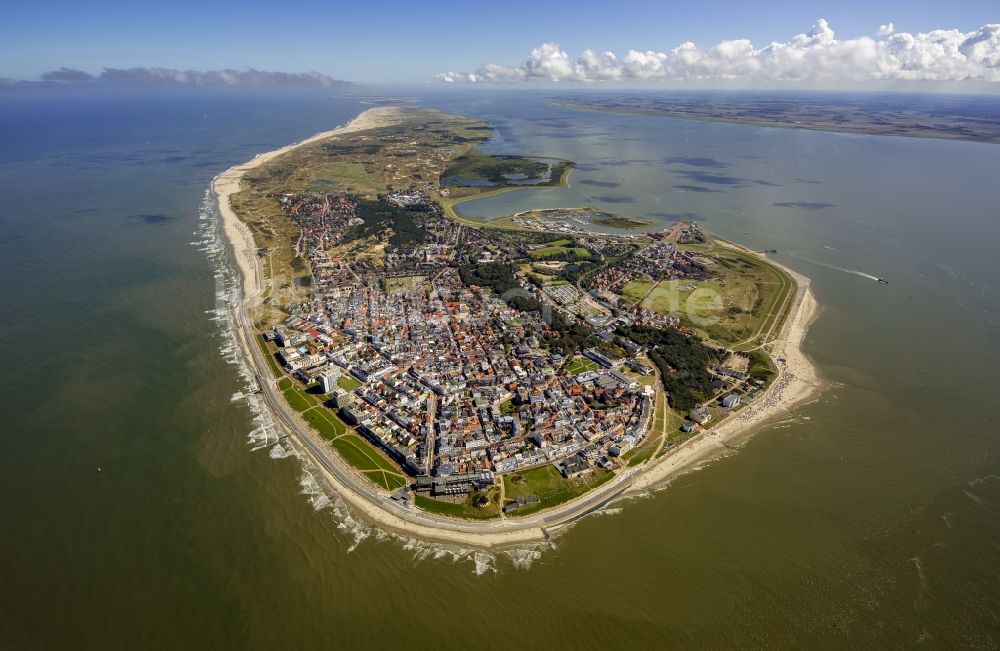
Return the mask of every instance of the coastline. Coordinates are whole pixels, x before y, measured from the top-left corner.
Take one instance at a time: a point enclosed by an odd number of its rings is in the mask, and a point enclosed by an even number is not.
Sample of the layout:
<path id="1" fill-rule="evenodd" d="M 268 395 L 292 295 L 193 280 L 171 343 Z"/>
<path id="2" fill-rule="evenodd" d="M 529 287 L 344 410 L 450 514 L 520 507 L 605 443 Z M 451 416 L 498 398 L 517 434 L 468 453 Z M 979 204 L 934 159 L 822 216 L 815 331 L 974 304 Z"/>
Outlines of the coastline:
<path id="1" fill-rule="evenodd" d="M 267 401 L 276 420 L 290 435 L 289 439 L 297 450 L 319 470 L 323 479 L 352 510 L 377 526 L 404 535 L 448 544 L 469 545 L 492 549 L 545 542 L 550 536 L 541 526 L 509 527 L 509 531 L 490 531 L 496 528 L 458 520 L 446 521 L 421 512 L 409 512 L 383 495 L 381 500 L 373 498 L 374 491 L 362 492 L 348 480 L 351 470 L 341 463 L 337 469 L 328 462 L 336 453 L 324 454 L 320 446 L 326 445 L 303 421 L 280 402 Z M 253 324 L 248 314 L 259 299 L 263 288 L 263 272 L 252 233 L 231 207 L 230 197 L 241 190 L 240 181 L 245 173 L 300 146 L 337 135 L 379 127 L 390 123 L 396 109 L 389 107 L 376 107 L 363 112 L 343 127 L 319 133 L 300 142 L 258 155 L 249 162 L 234 166 L 217 176 L 212 183 L 223 224 L 223 231 L 234 254 L 233 258 L 242 281 L 240 295 L 233 315 L 238 342 L 248 366 L 253 369 L 261 392 L 274 388 L 275 383 L 254 342 Z"/>
<path id="2" fill-rule="evenodd" d="M 808 329 L 818 315 L 819 309 L 811 290 L 809 279 L 771 260 L 767 261 L 789 274 L 797 286 L 790 311 L 777 336 L 769 341 L 774 346 L 771 353 L 772 359 L 785 358 L 785 363 L 778 363 L 778 376 L 755 401 L 726 418 L 718 426 L 707 428 L 671 453 L 658 460 L 651 461 L 648 467 L 633 484 L 632 492 L 647 490 L 694 466 L 731 451 L 731 444 L 753 433 L 810 398 L 819 389 L 820 381 L 816 367 L 803 352 L 802 347 Z M 736 246 L 739 250 L 759 255 L 742 247 Z"/>
<path id="3" fill-rule="evenodd" d="M 379 528 L 423 540 L 492 550 L 547 542 L 554 531 L 570 525 L 625 494 L 644 491 L 701 462 L 729 451 L 725 443 L 761 426 L 808 398 L 818 387 L 816 369 L 801 350 L 804 336 L 817 311 L 808 279 L 775 262 L 767 260 L 787 273 L 797 284 L 792 307 L 777 336 L 771 339 L 774 357 L 785 357 L 778 376 L 759 398 L 714 429 L 697 435 L 662 457 L 633 468 L 627 468 L 603 486 L 566 503 L 529 517 L 476 522 L 444 517 L 400 505 L 356 475 L 301 418 L 287 407 L 275 389 L 276 383 L 254 339 L 255 333 L 250 313 L 263 291 L 262 267 L 252 233 L 231 208 L 230 195 L 239 192 L 243 174 L 297 147 L 336 135 L 388 125 L 398 110 L 389 106 L 365 110 L 344 127 L 320 133 L 298 143 L 256 156 L 253 160 L 230 168 L 212 180 L 221 218 L 242 281 L 241 292 L 233 314 L 237 338 L 248 366 L 253 369 L 265 401 L 299 452 L 321 471 L 323 478 L 351 510 Z"/>
<path id="4" fill-rule="evenodd" d="M 240 181 L 245 173 L 301 146 L 337 135 L 374 128 L 388 124 L 396 110 L 391 107 L 378 107 L 364 111 L 345 126 L 318 133 L 302 141 L 268 152 L 256 155 L 251 161 L 231 167 L 213 179 L 212 188 L 216 194 L 219 211 L 223 218 L 224 233 L 236 252 L 236 262 L 243 280 L 243 295 L 246 300 L 255 298 L 262 289 L 262 271 L 259 266 L 256 253 L 257 249 L 252 233 L 243 221 L 239 219 L 231 207 L 230 196 L 240 191 Z"/>

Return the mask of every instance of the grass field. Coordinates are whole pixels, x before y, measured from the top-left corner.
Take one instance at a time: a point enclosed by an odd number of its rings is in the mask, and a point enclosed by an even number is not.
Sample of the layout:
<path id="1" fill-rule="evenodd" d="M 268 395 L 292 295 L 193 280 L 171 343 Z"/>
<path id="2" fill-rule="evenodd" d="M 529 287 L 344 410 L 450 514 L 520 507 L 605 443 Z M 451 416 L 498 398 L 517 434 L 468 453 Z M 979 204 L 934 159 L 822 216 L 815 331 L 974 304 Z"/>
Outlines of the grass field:
<path id="1" fill-rule="evenodd" d="M 338 377 L 337 382 L 338 386 L 347 392 L 351 392 L 362 385 L 360 381 L 352 377 L 345 374 L 343 374 Z"/>
<path id="2" fill-rule="evenodd" d="M 290 406 L 301 413 L 304 420 L 325 439 L 329 441 L 331 445 L 348 464 L 361 471 L 363 475 L 375 485 L 390 491 L 406 486 L 409 482 L 400 469 L 358 436 L 348 433 L 348 427 L 338 416 L 325 407 L 318 405 L 313 397 L 295 385 L 291 379 L 284 378 L 279 381 L 278 386 Z"/>
<path id="3" fill-rule="evenodd" d="M 649 437 L 661 432 L 666 432 L 668 436 L 675 431 L 679 431 L 680 426 L 685 422 L 686 418 L 667 405 L 667 409 L 661 409 L 661 402 L 664 398 L 662 392 L 658 396 L 654 413 L 654 418 Z"/>
<path id="4" fill-rule="evenodd" d="M 338 416 L 323 406 L 317 406 L 314 401 L 313 406 L 302 411 L 302 418 L 325 439 L 349 465 L 359 470 L 372 483 L 387 490 L 395 490 L 405 486 L 410 482 L 398 467 L 386 458 L 367 442 L 354 434 L 348 433 L 348 427 Z M 296 396 L 296 392 L 301 392 L 287 378 L 278 384 L 285 387 L 284 391 L 286 398 L 293 407 L 297 409 L 289 395 Z M 307 400 L 313 400 L 307 394 L 303 394 Z"/>
<path id="5" fill-rule="evenodd" d="M 685 245 L 682 249 L 702 252 L 712 278 L 705 281 L 666 281 L 656 284 L 646 281 L 633 281 L 622 287 L 620 293 L 631 305 L 641 301 L 648 307 L 661 314 L 674 314 L 680 317 L 683 324 L 690 327 L 707 340 L 740 350 L 747 350 L 759 344 L 761 339 L 781 317 L 785 300 L 793 284 L 790 277 L 778 268 L 745 252 L 713 244 L 703 245 Z"/>
<path id="6" fill-rule="evenodd" d="M 257 339 L 265 358 L 266 358 L 270 369 L 275 378 L 279 378 L 283 377 L 283 373 L 276 360 L 273 353 L 264 339 L 262 335 L 257 335 Z"/>
<path id="7" fill-rule="evenodd" d="M 286 400 L 293 409 L 300 412 L 304 420 L 325 439 L 329 440 L 331 445 L 348 464 L 359 470 L 374 484 L 388 490 L 394 490 L 407 485 L 408 481 L 399 468 L 383 456 L 364 440 L 353 434 L 348 433 L 348 427 L 338 416 L 326 408 L 317 404 L 313 397 L 295 385 L 291 379 L 283 378 L 278 385 Z"/>
<path id="8" fill-rule="evenodd" d="M 315 399 L 304 391 L 295 386 L 287 378 L 279 384 L 279 388 L 287 381 L 288 385 L 282 392 L 287 402 L 295 411 L 302 412 L 316 405 Z"/>
<path id="9" fill-rule="evenodd" d="M 321 434 L 325 438 L 331 440 L 346 433 L 347 427 L 335 414 L 325 407 L 321 406 L 317 406 L 303 412 L 303 418 Z"/>
<path id="10" fill-rule="evenodd" d="M 364 440 L 353 434 L 342 434 L 329 441 L 342 458 L 353 467 L 361 471 L 364 476 L 375 485 L 388 490 L 395 490 L 407 485 L 409 481 L 395 465 L 389 461 Z M 339 422 L 341 427 L 346 431 L 346 426 Z"/>
<path id="11" fill-rule="evenodd" d="M 632 467 L 637 466 L 651 458 L 656 450 L 656 444 L 651 444 L 642 446 L 634 450 L 635 454 L 630 456 L 627 460 L 627 466 Z"/>
<path id="12" fill-rule="evenodd" d="M 653 457 L 662 442 L 669 442 L 677 434 L 683 434 L 679 429 L 681 425 L 686 419 L 674 410 L 664 403 L 665 397 L 663 393 L 659 392 L 654 406 L 653 419 L 648 433 L 639 446 L 624 454 L 622 460 L 630 467 L 638 466 Z M 662 456 L 663 452 L 662 447 L 657 457 Z M 643 376 L 647 378 L 651 378 L 655 380 L 655 376 Z"/>
<path id="13" fill-rule="evenodd" d="M 684 442 L 698 434 L 695 432 L 684 432 L 679 429 L 667 435 L 666 443 L 672 446 L 676 446 Z M 661 456 L 669 450 L 665 445 L 659 456 Z"/>
<path id="14" fill-rule="evenodd" d="M 401 488 L 407 485 L 407 480 L 400 475 L 379 470 L 364 472 L 365 477 L 378 486 L 391 491 Z"/>
<path id="15" fill-rule="evenodd" d="M 490 491 L 488 495 L 491 499 L 491 503 L 488 507 L 479 508 L 471 505 L 468 501 L 461 503 L 446 502 L 421 495 L 415 495 L 415 502 L 416 506 L 428 512 L 456 518 L 481 520 L 496 518 L 500 515 L 499 491 L 495 489 Z"/>
<path id="16" fill-rule="evenodd" d="M 586 258 L 590 257 L 590 252 L 585 248 L 576 246 L 573 240 L 559 240 L 551 243 L 547 246 L 531 251 L 530 256 L 535 259 L 545 259 L 550 257 L 557 256 L 571 252 L 575 253 L 577 258 Z"/>
<path id="17" fill-rule="evenodd" d="M 598 370 L 598 365 L 590 359 L 580 356 L 579 356 L 572 359 L 566 366 L 566 372 L 572 375 L 576 375 L 584 372 Z"/>
<path id="18" fill-rule="evenodd" d="M 353 434 L 346 434 L 332 439 L 331 444 L 350 465 L 362 471 L 379 470 L 398 474 L 399 470 L 390 462 L 383 457 L 361 438 Z"/>
<path id="19" fill-rule="evenodd" d="M 525 263 L 518 266 L 520 272 L 530 279 L 533 279 L 544 286 L 553 286 L 569 284 L 568 280 L 559 277 L 553 274 L 559 268 L 547 269 L 541 268 L 539 263 Z"/>
<path id="20" fill-rule="evenodd" d="M 537 495 L 541 501 L 535 504 L 524 506 L 513 512 L 514 517 L 523 516 L 564 503 L 584 494 L 610 480 L 615 475 L 610 471 L 596 468 L 592 474 L 573 479 L 565 479 L 552 464 L 522 472 L 503 476 L 505 497 L 509 502 L 515 498 Z"/>
<path id="21" fill-rule="evenodd" d="M 642 386 L 654 386 L 657 382 L 657 378 L 655 374 L 645 375 L 628 370 L 623 370 L 625 375 L 633 379 Z M 647 365 L 652 366 L 652 363 L 648 361 L 648 358 L 643 360 Z"/>

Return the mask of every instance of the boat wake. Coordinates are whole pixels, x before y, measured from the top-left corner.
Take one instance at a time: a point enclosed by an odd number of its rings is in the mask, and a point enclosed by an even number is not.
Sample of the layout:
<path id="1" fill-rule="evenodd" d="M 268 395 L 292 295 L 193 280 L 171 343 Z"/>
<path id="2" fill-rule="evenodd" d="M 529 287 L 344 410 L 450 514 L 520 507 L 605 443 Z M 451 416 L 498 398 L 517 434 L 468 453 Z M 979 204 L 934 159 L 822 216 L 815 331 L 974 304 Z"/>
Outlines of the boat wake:
<path id="1" fill-rule="evenodd" d="M 269 409 L 261 397 L 253 370 L 245 359 L 239 344 L 233 314 L 242 299 L 241 279 L 231 259 L 228 243 L 222 230 L 222 222 L 216 206 L 214 192 L 208 188 L 199 207 L 199 225 L 190 244 L 206 254 L 215 267 L 214 276 L 216 287 L 214 308 L 206 311 L 209 321 L 215 324 L 219 353 L 228 364 L 233 366 L 243 386 L 230 397 L 234 404 L 244 403 L 250 413 L 252 427 L 246 438 L 251 452 L 266 450 L 270 459 L 281 460 L 293 458 L 300 462 L 302 470 L 299 480 L 300 492 L 316 512 L 329 512 L 347 539 L 346 553 L 351 553 L 367 540 L 379 542 L 393 541 L 403 549 L 413 553 L 413 562 L 444 561 L 470 563 L 475 575 L 498 572 L 497 560 L 503 557 L 511 568 L 527 571 L 544 551 L 556 548 L 552 541 L 494 552 L 429 542 L 382 530 L 372 524 L 357 519 L 337 493 L 323 478 L 318 468 L 283 435 Z"/>
<path id="2" fill-rule="evenodd" d="M 840 266 L 810 258 L 792 255 L 791 256 L 809 263 L 850 274 L 855 275 L 878 282 L 887 282 L 878 276 L 854 269 Z M 824 248 L 834 251 L 840 251 L 840 250 L 824 245 Z"/>
<path id="3" fill-rule="evenodd" d="M 859 270 L 843 267 L 815 260 L 806 260 L 806 261 L 835 270 L 869 279 L 874 281 L 878 281 L 880 280 L 879 276 L 867 273 Z"/>

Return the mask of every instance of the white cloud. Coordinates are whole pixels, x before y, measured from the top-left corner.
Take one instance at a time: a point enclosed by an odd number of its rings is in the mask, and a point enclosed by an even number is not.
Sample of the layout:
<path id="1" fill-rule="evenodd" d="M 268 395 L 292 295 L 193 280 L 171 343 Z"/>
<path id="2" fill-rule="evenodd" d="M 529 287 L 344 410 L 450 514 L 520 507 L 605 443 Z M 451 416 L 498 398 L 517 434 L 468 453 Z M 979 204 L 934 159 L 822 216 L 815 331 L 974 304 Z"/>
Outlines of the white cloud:
<path id="1" fill-rule="evenodd" d="M 534 49 L 521 65 L 514 67 L 492 64 L 482 65 L 473 72 L 451 72 L 438 75 L 439 80 L 447 82 L 509 82 L 532 81 L 560 82 L 669 81 L 714 81 L 718 80 L 848 82 L 879 81 L 961 81 L 1000 82 L 1000 24 L 988 24 L 969 34 L 953 29 L 913 34 L 895 31 L 891 22 L 879 27 L 877 39 L 866 36 L 839 40 L 826 20 L 819 19 L 807 33 L 797 35 L 785 42 L 773 42 L 759 49 L 746 39 L 725 40 L 707 49 L 687 41 L 666 52 L 629 50 L 624 56 L 587 49 L 575 60 L 555 43 L 545 43 Z"/>

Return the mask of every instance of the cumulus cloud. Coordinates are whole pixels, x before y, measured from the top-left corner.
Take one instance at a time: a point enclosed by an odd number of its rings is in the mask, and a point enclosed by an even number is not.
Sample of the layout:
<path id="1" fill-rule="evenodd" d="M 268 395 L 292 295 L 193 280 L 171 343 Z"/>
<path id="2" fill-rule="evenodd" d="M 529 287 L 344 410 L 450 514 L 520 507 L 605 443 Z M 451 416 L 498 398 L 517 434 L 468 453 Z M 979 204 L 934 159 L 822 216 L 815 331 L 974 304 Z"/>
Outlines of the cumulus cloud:
<path id="1" fill-rule="evenodd" d="M 64 67 L 58 70 L 43 73 L 42 79 L 47 82 L 66 85 L 96 84 L 121 85 L 223 87 L 333 87 L 348 84 L 317 72 L 293 73 L 253 70 L 213 70 L 203 71 L 140 67 L 124 69 L 118 68 L 106 68 L 97 76 L 83 71 Z"/>
<path id="2" fill-rule="evenodd" d="M 876 81 L 957 81 L 1000 82 L 1000 24 L 988 24 L 968 34 L 952 28 L 914 34 L 895 31 L 891 22 L 879 27 L 877 39 L 866 36 L 839 40 L 826 20 L 820 19 L 805 34 L 799 34 L 784 42 L 774 42 L 759 48 L 746 39 L 726 40 L 706 49 L 688 41 L 666 52 L 629 50 L 624 56 L 587 49 L 575 60 L 555 43 L 545 43 L 534 49 L 521 65 L 514 67 L 492 64 L 482 65 L 472 72 L 446 72 L 436 76 L 440 81 L 452 83 L 543 81 L 547 82 L 682 81 L 779 81 L 853 82 Z"/>

